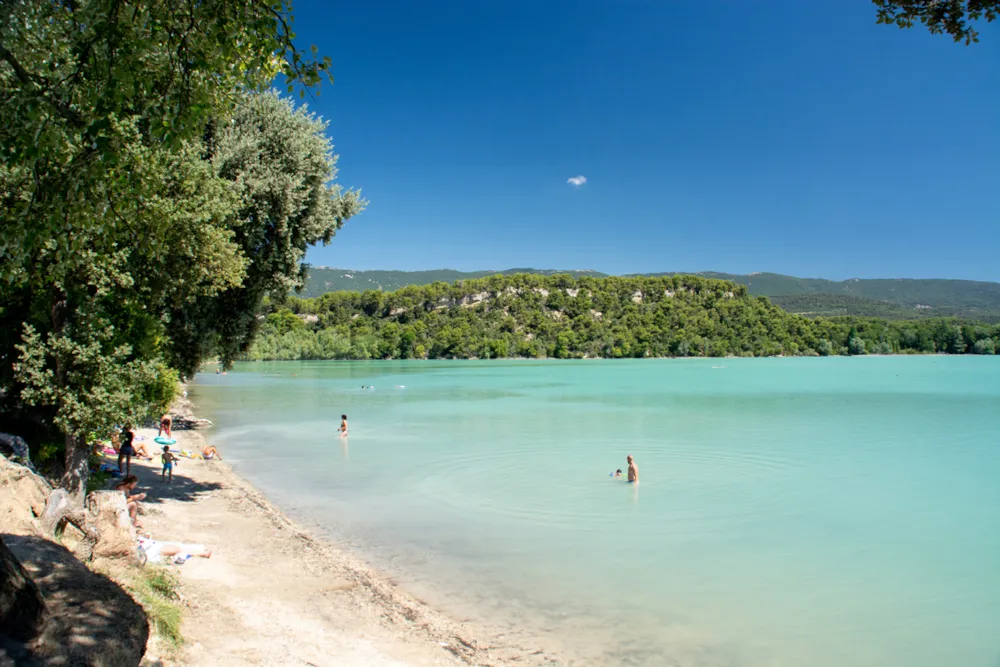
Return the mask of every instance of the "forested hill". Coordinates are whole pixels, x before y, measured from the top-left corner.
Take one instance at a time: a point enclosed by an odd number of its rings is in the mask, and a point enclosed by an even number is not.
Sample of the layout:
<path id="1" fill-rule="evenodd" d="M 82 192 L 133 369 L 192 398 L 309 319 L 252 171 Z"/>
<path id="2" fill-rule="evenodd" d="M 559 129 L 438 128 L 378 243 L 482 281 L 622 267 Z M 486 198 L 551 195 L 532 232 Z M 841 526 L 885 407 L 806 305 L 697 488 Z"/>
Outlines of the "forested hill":
<path id="1" fill-rule="evenodd" d="M 864 318 L 812 319 L 787 313 L 764 298 L 751 295 L 745 285 L 693 276 L 581 278 L 519 274 L 421 286 L 411 286 L 392 292 L 333 292 L 316 299 L 291 298 L 288 305 L 266 314 L 258 340 L 247 356 L 252 359 L 487 358 L 510 357 L 553 357 L 742 356 L 855 354 L 905 352 L 993 353 L 1000 327 L 945 320 L 893 322 Z"/>
<path id="2" fill-rule="evenodd" d="M 382 270 L 358 271 L 326 267 L 309 267 L 306 284 L 300 295 L 307 298 L 317 297 L 329 292 L 338 291 L 352 291 L 361 292 L 369 290 L 394 291 L 410 285 L 427 285 L 437 282 L 453 283 L 457 281 L 474 279 L 497 275 L 533 274 L 544 275 L 568 274 L 577 277 L 604 277 L 608 274 L 586 270 L 558 270 L 522 268 L 465 272 L 448 269 L 441 269 L 421 271 L 402 271 Z"/>
<path id="3" fill-rule="evenodd" d="M 776 297 L 774 301 L 790 312 L 812 315 L 864 315 L 898 319 L 953 316 L 1000 321 L 1000 283 L 937 279 L 853 279 L 839 282 L 822 279 L 809 279 L 770 273 L 758 273 L 747 275 L 703 272 L 695 274 L 701 277 L 728 280 L 746 286 L 750 294 Z M 447 269 L 415 272 L 393 271 L 354 271 L 314 266 L 311 270 L 302 297 L 316 297 L 331 291 L 358 291 L 375 290 L 392 291 L 408 286 L 481 278 L 493 275 L 512 275 L 520 273 L 547 275 L 565 273 L 578 277 L 607 277 L 596 271 L 563 271 L 532 269 L 511 269 L 503 271 L 461 272 Z M 678 273 L 661 273 L 635 277 L 672 276 Z"/>

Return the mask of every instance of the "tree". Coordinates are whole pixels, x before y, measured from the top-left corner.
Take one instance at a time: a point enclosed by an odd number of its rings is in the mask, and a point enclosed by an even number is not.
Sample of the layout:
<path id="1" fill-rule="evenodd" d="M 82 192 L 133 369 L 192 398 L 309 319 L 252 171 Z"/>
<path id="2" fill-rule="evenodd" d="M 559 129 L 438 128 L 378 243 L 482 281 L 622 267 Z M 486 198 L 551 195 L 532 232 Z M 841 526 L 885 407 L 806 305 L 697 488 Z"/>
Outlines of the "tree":
<path id="1" fill-rule="evenodd" d="M 266 297 L 277 303 L 283 303 L 290 291 L 303 286 L 306 268 L 302 262 L 308 247 L 319 242 L 328 244 L 345 222 L 367 205 L 356 190 L 343 191 L 335 182 L 337 156 L 326 133 L 327 123 L 274 92 L 244 95 L 229 122 L 214 122 L 207 131 L 204 150 L 219 177 L 232 183 L 240 201 L 231 224 L 235 242 L 248 261 L 245 274 L 238 287 L 174 308 L 170 314 L 171 362 L 190 375 L 207 354 L 218 354 L 226 366 L 246 352 L 259 326 L 258 314 Z"/>
<path id="2" fill-rule="evenodd" d="M 934 34 L 948 33 L 957 42 L 964 41 L 967 45 L 978 41 L 978 33 L 973 27 L 973 22 L 984 19 L 988 22 L 995 20 L 1000 12 L 1000 0 L 872 0 L 878 8 L 877 22 L 881 24 L 895 24 L 902 28 L 910 28 L 918 21 L 926 26 Z"/>
<path id="3" fill-rule="evenodd" d="M 973 349 L 975 354 L 986 355 L 994 354 L 996 349 L 994 340 L 990 338 L 984 338 L 979 340 L 974 344 Z"/>
<path id="4" fill-rule="evenodd" d="M 200 299 L 214 297 L 245 283 L 255 257 L 245 254 L 236 214 L 245 194 L 202 159 L 202 137 L 208 120 L 225 121 L 247 90 L 263 89 L 281 72 L 290 87 L 317 85 L 330 63 L 306 58 L 294 47 L 290 7 L 284 0 L 140 0 L 25 0 L 0 3 L 0 178 L 0 394 L 4 409 L 50 425 L 64 436 L 66 453 L 64 486 L 81 499 L 87 473 L 87 440 L 156 409 L 149 400 L 170 376 L 159 362 L 167 352 L 184 348 L 184 342 L 166 341 L 166 325 Z"/>

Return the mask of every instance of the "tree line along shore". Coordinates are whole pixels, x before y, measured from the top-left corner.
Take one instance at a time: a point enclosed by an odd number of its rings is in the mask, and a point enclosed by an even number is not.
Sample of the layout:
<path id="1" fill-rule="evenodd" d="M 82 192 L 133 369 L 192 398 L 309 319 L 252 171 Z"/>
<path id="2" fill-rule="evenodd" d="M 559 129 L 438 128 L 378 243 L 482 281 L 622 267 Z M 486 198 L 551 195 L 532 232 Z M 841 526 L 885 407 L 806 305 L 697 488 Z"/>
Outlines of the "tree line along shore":
<path id="1" fill-rule="evenodd" d="M 729 281 L 682 275 L 654 277 L 575 277 L 571 275 L 518 274 L 402 288 L 396 291 L 334 292 L 310 299 L 293 298 L 266 306 L 258 336 L 244 357 L 249 360 L 362 359 L 587 358 L 821 356 L 877 354 L 994 354 L 1000 344 L 1000 325 L 955 318 L 892 320 L 870 317 L 809 317 L 788 313 L 764 297 L 750 295 L 746 287 Z"/>

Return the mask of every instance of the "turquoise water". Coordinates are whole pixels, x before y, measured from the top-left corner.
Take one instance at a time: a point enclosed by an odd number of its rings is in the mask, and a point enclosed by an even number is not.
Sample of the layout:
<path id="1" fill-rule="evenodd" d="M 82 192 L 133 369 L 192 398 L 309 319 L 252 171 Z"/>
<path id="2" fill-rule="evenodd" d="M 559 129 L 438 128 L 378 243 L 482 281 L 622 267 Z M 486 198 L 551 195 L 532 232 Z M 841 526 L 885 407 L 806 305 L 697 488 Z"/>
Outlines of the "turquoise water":
<path id="1" fill-rule="evenodd" d="M 235 467 L 292 514 L 355 546 L 430 603 L 480 622 L 509 627 L 514 637 L 554 648 L 572 665 L 671 665 L 695 667 L 1000 667 L 1000 357 L 870 357 L 821 359 L 583 361 L 579 362 L 331 362 L 244 364 L 225 376 L 201 374 L 190 392 L 201 413 L 217 423 L 210 436 Z M 608 476 L 633 453 L 642 475 L 638 488 Z M 347 443 L 335 437 L 341 412 L 349 414 L 351 430 Z"/>

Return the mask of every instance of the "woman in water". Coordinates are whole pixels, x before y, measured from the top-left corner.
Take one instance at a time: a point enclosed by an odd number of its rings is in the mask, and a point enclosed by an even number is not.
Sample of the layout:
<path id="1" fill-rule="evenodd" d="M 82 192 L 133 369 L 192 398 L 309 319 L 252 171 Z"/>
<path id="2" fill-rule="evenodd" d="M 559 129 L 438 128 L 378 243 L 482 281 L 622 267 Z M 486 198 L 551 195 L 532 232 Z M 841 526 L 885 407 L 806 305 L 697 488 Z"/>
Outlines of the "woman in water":
<path id="1" fill-rule="evenodd" d="M 348 426 L 347 415 L 343 413 L 341 424 L 338 430 L 341 438 L 348 436 Z"/>

